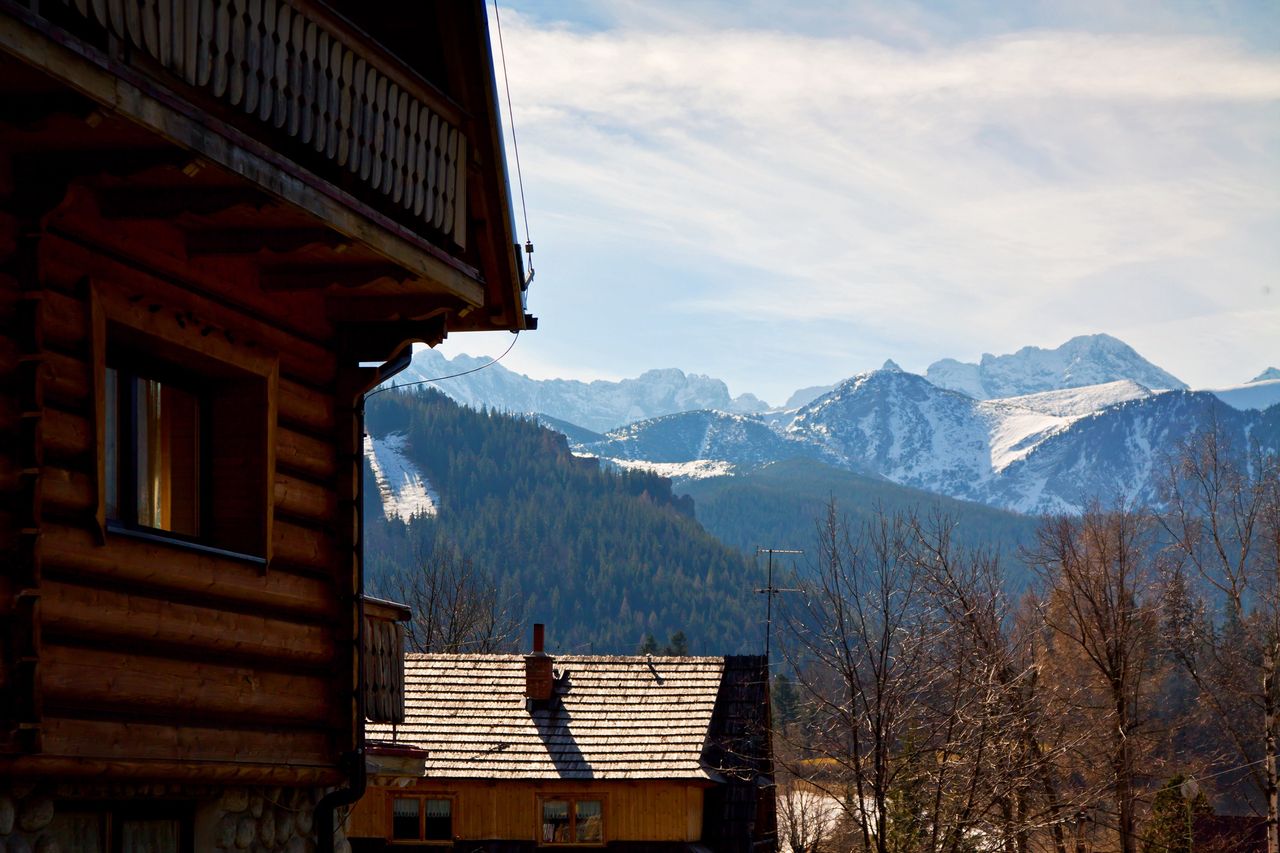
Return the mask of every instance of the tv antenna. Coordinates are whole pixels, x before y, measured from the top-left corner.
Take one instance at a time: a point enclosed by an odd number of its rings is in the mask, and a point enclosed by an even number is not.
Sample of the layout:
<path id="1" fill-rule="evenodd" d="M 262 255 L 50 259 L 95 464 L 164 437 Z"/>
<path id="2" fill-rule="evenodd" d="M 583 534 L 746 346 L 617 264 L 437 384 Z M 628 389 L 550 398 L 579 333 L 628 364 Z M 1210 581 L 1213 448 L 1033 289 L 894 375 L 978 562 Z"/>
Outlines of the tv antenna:
<path id="1" fill-rule="evenodd" d="M 799 588 L 779 588 L 774 586 L 773 577 L 773 554 L 802 555 L 804 550 L 770 548 L 758 547 L 756 554 L 768 553 L 768 565 L 767 584 L 765 588 L 758 588 L 754 591 L 759 594 L 765 594 L 767 598 L 766 623 L 766 635 L 765 656 L 767 665 L 770 653 L 771 638 L 772 602 L 775 595 L 786 592 L 801 592 Z"/>

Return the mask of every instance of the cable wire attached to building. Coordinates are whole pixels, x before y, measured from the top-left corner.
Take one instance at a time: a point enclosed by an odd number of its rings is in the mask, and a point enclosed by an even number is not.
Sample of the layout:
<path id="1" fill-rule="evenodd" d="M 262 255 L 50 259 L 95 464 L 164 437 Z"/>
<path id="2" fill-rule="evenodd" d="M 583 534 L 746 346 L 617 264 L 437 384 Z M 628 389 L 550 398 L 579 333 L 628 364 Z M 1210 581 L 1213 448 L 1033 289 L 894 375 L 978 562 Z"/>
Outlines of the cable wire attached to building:
<path id="1" fill-rule="evenodd" d="M 525 291 L 534 278 L 533 254 L 534 248 L 531 239 L 522 173 L 507 67 L 498 2 L 494 0 L 494 15 L 498 37 L 507 105 L 507 115 L 510 128 L 520 196 L 525 238 L 524 248 L 527 258 L 528 272 L 522 284 L 521 289 Z"/>

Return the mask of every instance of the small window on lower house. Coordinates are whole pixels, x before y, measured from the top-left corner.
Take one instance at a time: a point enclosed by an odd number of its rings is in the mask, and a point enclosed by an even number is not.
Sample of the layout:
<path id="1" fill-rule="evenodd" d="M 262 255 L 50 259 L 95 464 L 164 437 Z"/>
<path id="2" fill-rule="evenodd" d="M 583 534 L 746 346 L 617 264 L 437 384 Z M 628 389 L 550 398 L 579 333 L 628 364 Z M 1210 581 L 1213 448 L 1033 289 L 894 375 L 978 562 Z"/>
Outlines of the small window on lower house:
<path id="1" fill-rule="evenodd" d="M 603 811 L 603 800 L 596 798 L 578 797 L 544 798 L 541 804 L 541 834 L 540 839 L 543 844 L 599 844 L 604 842 Z"/>
<path id="2" fill-rule="evenodd" d="M 453 841 L 452 814 L 453 799 L 446 797 L 395 797 L 392 802 L 392 841 Z"/>

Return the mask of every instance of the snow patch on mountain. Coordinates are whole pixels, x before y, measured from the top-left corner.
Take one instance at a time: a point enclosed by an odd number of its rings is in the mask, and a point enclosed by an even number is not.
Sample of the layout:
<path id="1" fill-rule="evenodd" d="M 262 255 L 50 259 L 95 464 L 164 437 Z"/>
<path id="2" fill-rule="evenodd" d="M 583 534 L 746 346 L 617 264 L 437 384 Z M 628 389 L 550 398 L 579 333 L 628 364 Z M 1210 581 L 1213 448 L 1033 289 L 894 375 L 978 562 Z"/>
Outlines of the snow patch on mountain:
<path id="1" fill-rule="evenodd" d="M 1187 389 L 1186 384 L 1143 358 L 1127 344 L 1109 335 L 1096 334 L 1074 337 L 1055 349 L 1027 346 L 1012 354 L 997 356 L 985 353 L 978 364 L 960 362 L 954 359 L 943 359 L 928 367 L 926 376 L 934 385 L 963 393 L 976 399 L 993 399 L 1102 384 L 1127 379 L 1151 389 Z"/>
<path id="2" fill-rule="evenodd" d="M 1269 367 L 1250 381 L 1255 383 L 1272 380 L 1280 380 L 1280 369 L 1273 367 Z"/>
<path id="3" fill-rule="evenodd" d="M 1208 389 L 1221 400 L 1236 409 L 1245 410 L 1251 409 L 1263 410 L 1280 403 L 1280 376 L 1274 379 L 1256 379 L 1243 385 L 1213 389 Z"/>
<path id="4" fill-rule="evenodd" d="M 406 438 L 400 434 L 390 434 L 378 439 L 366 434 L 364 442 L 364 453 L 369 464 L 379 491 L 384 514 L 387 519 L 398 518 L 406 523 L 415 516 L 437 516 L 440 503 L 439 495 L 435 492 L 406 453 Z"/>
<path id="5" fill-rule="evenodd" d="M 682 481 L 731 476 L 735 473 L 736 469 L 732 463 L 723 460 L 699 459 L 676 463 L 652 462 L 632 459 L 602 458 L 604 464 L 620 469 L 645 471 L 669 478 L 675 481 Z"/>
<path id="6" fill-rule="evenodd" d="M 1151 397 L 1152 391 L 1139 383 L 1126 379 L 1097 385 L 1002 398 L 1003 403 L 1051 415 L 1063 417 L 1080 417 L 1129 400 Z"/>

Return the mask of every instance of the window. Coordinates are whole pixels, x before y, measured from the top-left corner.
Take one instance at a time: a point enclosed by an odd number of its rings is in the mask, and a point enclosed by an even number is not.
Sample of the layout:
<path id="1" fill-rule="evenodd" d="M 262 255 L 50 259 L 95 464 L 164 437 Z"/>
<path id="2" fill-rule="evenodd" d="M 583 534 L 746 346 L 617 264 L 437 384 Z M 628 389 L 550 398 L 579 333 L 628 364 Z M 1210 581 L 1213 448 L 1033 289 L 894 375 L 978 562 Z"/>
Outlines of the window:
<path id="1" fill-rule="evenodd" d="M 541 842 L 545 844 L 600 844 L 604 842 L 603 812 L 603 801 L 598 798 L 567 797 L 546 798 L 541 801 Z"/>
<path id="2" fill-rule="evenodd" d="M 48 831 L 61 850 L 83 853 L 191 853 L 193 846 L 193 827 L 188 810 L 178 805 L 154 806 L 149 814 L 138 806 L 121 806 L 116 807 L 70 808 L 57 810 Z"/>
<path id="3" fill-rule="evenodd" d="M 207 403 L 195 391 L 176 382 L 148 378 L 128 369 L 108 367 L 106 371 L 106 497 L 108 518 L 129 525 L 198 539 L 202 529 L 202 477 L 205 457 L 202 426 L 208 416 Z"/>
<path id="4" fill-rule="evenodd" d="M 274 480 L 272 443 L 277 360 L 230 335 L 212 333 L 174 313 L 137 306 L 103 290 L 96 315 L 94 339 L 101 452 L 98 521 L 105 531 L 175 541 L 265 563 L 269 558 L 271 519 L 270 483 Z"/>
<path id="5" fill-rule="evenodd" d="M 452 815 L 453 801 L 450 797 L 428 795 L 419 797 L 395 797 L 392 801 L 392 841 L 453 841 Z"/>

